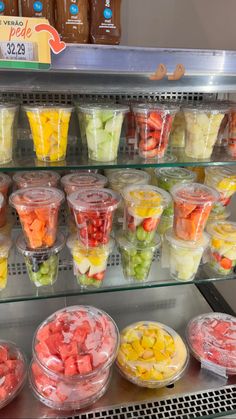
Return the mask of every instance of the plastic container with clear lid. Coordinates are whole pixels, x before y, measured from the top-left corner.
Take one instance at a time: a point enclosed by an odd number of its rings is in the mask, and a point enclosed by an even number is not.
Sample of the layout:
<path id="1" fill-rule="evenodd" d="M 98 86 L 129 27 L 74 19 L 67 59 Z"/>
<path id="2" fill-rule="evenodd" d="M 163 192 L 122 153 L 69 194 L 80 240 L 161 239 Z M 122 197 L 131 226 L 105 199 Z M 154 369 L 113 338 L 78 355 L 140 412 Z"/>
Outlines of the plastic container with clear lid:
<path id="1" fill-rule="evenodd" d="M 124 227 L 127 237 L 130 241 L 136 241 L 144 243 L 151 243 L 154 237 L 163 211 L 171 202 L 171 196 L 165 191 L 156 187 L 147 185 L 131 185 L 133 186 L 126 187 L 123 192 L 123 196 L 125 201 L 125 214 Z"/>
<path id="2" fill-rule="evenodd" d="M 21 189 L 11 194 L 9 201 L 11 205 L 15 208 L 19 216 L 25 238 L 28 246 L 33 249 L 52 247 L 56 240 L 58 221 L 58 215 L 60 206 L 64 199 L 64 193 L 56 188 L 34 187 L 36 188 L 31 188 Z"/>
<path id="3" fill-rule="evenodd" d="M 236 375 L 236 340 L 235 336 L 236 324 L 236 318 L 224 313 L 211 313 L 198 316 L 189 321 L 187 328 L 186 335 L 191 352 L 196 359 L 201 362 L 202 366 L 203 367 L 217 374 L 224 376 Z"/>
<path id="4" fill-rule="evenodd" d="M 78 110 L 81 115 L 80 120 L 82 125 L 81 130 L 85 128 L 88 150 L 88 155 L 91 160 L 102 162 L 109 162 L 117 159 L 118 151 L 120 140 L 121 132 L 125 114 L 129 111 L 129 107 L 110 103 L 112 104 L 93 103 L 95 104 L 87 104 L 79 106 Z"/>
<path id="5" fill-rule="evenodd" d="M 16 245 L 18 250 L 24 257 L 28 275 L 32 283 L 37 287 L 49 286 L 53 285 L 56 281 L 58 276 L 59 262 L 59 254 L 63 248 L 65 244 L 65 236 L 61 233 L 59 233 L 56 240 L 55 244 L 51 248 L 34 250 L 30 250 L 27 246 L 25 239 L 22 235 L 18 236 L 16 241 Z"/>
<path id="6" fill-rule="evenodd" d="M 0 156 L 0 165 L 5 164 L 11 162 L 13 157 L 13 153 L 14 143 L 16 136 L 16 128 L 18 111 L 19 107 L 17 105 L 8 103 L 0 103 L 0 148 L 1 151 Z"/>
<path id="7" fill-rule="evenodd" d="M 181 185 L 177 185 L 171 190 L 174 202 L 174 231 L 176 236 L 180 239 L 188 241 L 197 241 L 201 238 L 214 203 L 219 200 L 219 195 L 217 191 L 204 185 L 196 183 Z"/>
<path id="8" fill-rule="evenodd" d="M 56 172 L 52 171 L 25 171 L 21 172 L 21 171 L 16 173 L 13 177 L 13 181 L 14 181 L 17 187 L 17 189 L 23 189 L 31 187 L 57 187 L 60 179 L 60 175 Z"/>
<path id="9" fill-rule="evenodd" d="M 195 173 L 183 168 L 177 167 L 171 167 L 169 168 L 165 168 L 155 169 L 155 173 L 157 178 L 158 184 L 159 187 L 169 192 L 171 192 L 171 190 L 175 185 L 180 184 L 191 183 L 195 182 L 196 178 L 196 174 Z"/>
<path id="10" fill-rule="evenodd" d="M 24 107 L 24 109 L 27 115 L 29 122 L 33 139 L 35 152 L 38 160 L 48 162 L 55 162 L 65 160 L 67 150 L 69 126 L 72 110 L 73 112 L 73 107 L 67 105 L 49 104 L 36 104 L 34 105 L 28 105 Z"/>
<path id="11" fill-rule="evenodd" d="M 121 256 L 123 272 L 125 279 L 132 282 L 146 282 L 148 279 L 155 251 L 160 248 L 161 244 L 161 239 L 157 234 L 149 244 L 142 244 L 139 242 L 136 243 L 128 241 L 124 233 L 125 232 L 119 232 L 116 236 L 117 243 Z"/>
<path id="12" fill-rule="evenodd" d="M 229 275 L 234 273 L 236 269 L 236 223 L 228 220 L 223 221 L 219 221 L 213 222 L 207 226 L 207 231 L 209 234 L 211 239 L 210 242 L 209 263 L 209 267 L 213 269 L 216 272 L 221 275 Z"/>
<path id="13" fill-rule="evenodd" d="M 150 175 L 142 170 L 130 169 L 125 170 L 121 169 L 117 171 L 112 173 L 109 177 L 109 184 L 110 188 L 120 193 L 122 193 L 124 188 L 130 185 L 141 185 L 148 184 L 150 180 Z"/>
<path id="14" fill-rule="evenodd" d="M 95 247 L 108 244 L 111 233 L 114 213 L 121 201 L 121 197 L 119 194 L 108 189 L 88 189 L 83 191 L 82 190 L 75 192 L 68 196 L 69 205 L 73 210 L 78 232 L 79 240 L 87 247 Z"/>
<path id="15" fill-rule="evenodd" d="M 120 372 L 126 379 L 139 386 L 150 388 L 161 388 L 174 383 L 182 377 L 188 364 L 189 357 L 187 347 L 179 335 L 171 328 L 163 324 L 156 322 L 143 321 L 127 326 L 121 333 L 121 341 L 116 364 Z"/>
<path id="16" fill-rule="evenodd" d="M 11 239 L 4 234 L 0 234 L 0 291 L 6 288 L 7 287 L 8 273 L 8 260 L 9 254 L 12 244 Z"/>
<path id="17" fill-rule="evenodd" d="M 223 213 L 226 211 L 226 207 L 230 204 L 230 200 L 233 195 L 236 191 L 236 169 L 229 167 L 206 167 L 205 170 L 205 185 L 212 187 L 217 190 L 220 194 L 220 201 L 215 204 L 212 211 L 216 214 Z"/>
<path id="18" fill-rule="evenodd" d="M 99 174 L 82 172 L 78 172 L 76 173 L 72 173 L 65 176 L 61 178 L 61 183 L 66 194 L 67 195 L 69 195 L 81 189 L 102 188 L 104 188 L 107 184 L 107 178 L 104 176 Z"/>
<path id="19" fill-rule="evenodd" d="M 140 104 L 132 108 L 135 116 L 139 153 L 142 158 L 147 159 L 151 159 L 155 158 L 160 159 L 164 157 L 168 147 L 170 133 L 175 115 L 179 108 L 172 103 L 156 103 L 152 104 Z"/>

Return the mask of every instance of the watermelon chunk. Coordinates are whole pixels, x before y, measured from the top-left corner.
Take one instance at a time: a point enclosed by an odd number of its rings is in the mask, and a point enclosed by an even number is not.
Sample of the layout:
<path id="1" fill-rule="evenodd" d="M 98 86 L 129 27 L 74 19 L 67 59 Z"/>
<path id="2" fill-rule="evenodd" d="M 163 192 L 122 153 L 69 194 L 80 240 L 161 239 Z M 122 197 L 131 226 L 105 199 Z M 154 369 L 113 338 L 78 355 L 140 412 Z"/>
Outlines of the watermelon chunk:
<path id="1" fill-rule="evenodd" d="M 78 372 L 83 375 L 89 373 L 94 369 L 92 367 L 90 355 L 82 355 L 77 357 L 77 364 Z"/>
<path id="2" fill-rule="evenodd" d="M 52 355 L 58 355 L 59 351 L 59 348 L 62 344 L 64 339 L 61 333 L 54 333 L 56 334 L 51 334 L 51 335 L 45 342 L 49 350 Z"/>
<path id="3" fill-rule="evenodd" d="M 46 325 L 38 331 L 37 336 L 36 335 L 37 340 L 42 341 L 44 341 L 51 335 L 50 330 L 50 326 L 48 325 Z"/>
<path id="4" fill-rule="evenodd" d="M 65 365 L 65 370 L 64 372 L 65 376 L 73 376 L 77 374 L 78 374 L 76 363 L 76 358 L 72 356 L 65 360 L 64 367 Z"/>
<path id="5" fill-rule="evenodd" d="M 0 346 L 0 363 L 7 361 L 8 357 L 8 351 L 6 347 L 4 346 Z"/>
<path id="6" fill-rule="evenodd" d="M 78 346 L 76 342 L 74 341 L 70 344 L 64 344 L 59 347 L 59 352 L 62 360 L 64 361 L 68 358 L 72 356 L 77 356 L 78 354 Z"/>
<path id="7" fill-rule="evenodd" d="M 14 373 L 10 373 L 5 376 L 5 381 L 3 385 L 4 387 L 7 391 L 11 391 L 17 386 L 18 382 L 18 380 Z"/>
<path id="8" fill-rule="evenodd" d="M 2 385 L 0 388 L 0 400 L 4 400 L 8 397 L 9 393 L 8 392 Z"/>

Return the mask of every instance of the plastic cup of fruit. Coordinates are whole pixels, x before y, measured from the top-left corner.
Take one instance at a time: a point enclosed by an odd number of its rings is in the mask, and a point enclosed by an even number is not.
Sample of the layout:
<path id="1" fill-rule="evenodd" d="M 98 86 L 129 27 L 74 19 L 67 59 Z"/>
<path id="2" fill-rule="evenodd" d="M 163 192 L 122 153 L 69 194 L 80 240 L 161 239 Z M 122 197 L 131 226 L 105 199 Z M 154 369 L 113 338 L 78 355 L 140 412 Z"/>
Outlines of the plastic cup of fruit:
<path id="1" fill-rule="evenodd" d="M 221 275 L 228 275 L 233 274 L 236 268 L 236 223 L 228 220 L 223 221 L 219 221 L 212 223 L 207 226 L 207 231 L 209 234 L 211 239 L 210 242 L 209 263 L 209 267 L 213 269 L 216 272 Z"/>
<path id="2" fill-rule="evenodd" d="M 185 118 L 184 113 L 181 109 L 180 111 L 176 113 L 173 123 L 170 136 L 170 145 L 173 147 L 177 148 L 181 148 L 185 147 L 185 129 L 186 131 L 185 122 Z"/>
<path id="3" fill-rule="evenodd" d="M 73 261 L 74 274 L 77 280 L 78 285 L 82 288 L 100 288 L 104 281 L 106 273 L 107 268 L 107 264 L 109 256 L 113 249 L 114 245 L 114 241 L 111 239 L 107 245 L 103 245 L 99 247 L 87 248 L 78 240 L 76 235 L 69 237 L 67 245 L 72 255 Z"/>
<path id="4" fill-rule="evenodd" d="M 171 190 L 174 202 L 174 232 L 177 238 L 188 241 L 197 241 L 201 238 L 213 206 L 219 199 L 219 195 L 217 191 L 207 186 L 196 183 L 191 183 L 193 184 L 177 185 Z"/>
<path id="5" fill-rule="evenodd" d="M 215 204 L 213 208 L 212 213 L 218 214 L 222 214 L 226 211 L 227 207 L 230 203 L 231 198 L 236 191 L 236 171 L 234 168 L 226 167 L 209 167 L 205 169 L 205 184 L 215 189 L 219 192 L 220 196 L 220 200 Z"/>
<path id="6" fill-rule="evenodd" d="M 15 182 L 17 189 L 23 189 L 31 187 L 52 187 L 56 188 L 58 185 L 60 179 L 60 175 L 57 173 L 53 171 L 37 171 L 21 172 L 21 171 L 16 173 L 13 177 L 13 181 Z"/>
<path id="7" fill-rule="evenodd" d="M 117 359 L 116 364 L 121 375 L 131 382 L 141 387 L 152 388 L 161 388 L 172 384 L 182 377 L 188 364 L 189 357 L 187 348 L 180 336 L 171 328 L 161 323 L 143 321 L 131 325 L 122 330 L 120 346 Z"/>
<path id="8" fill-rule="evenodd" d="M 82 113 L 85 126 L 89 159 L 101 162 L 109 162 L 117 159 L 118 151 L 120 140 L 121 132 L 125 114 L 129 111 L 128 107 L 120 105 L 110 104 L 88 104 L 79 107 L 80 112 Z"/>
<path id="9" fill-rule="evenodd" d="M 231 213 L 227 208 L 222 214 L 221 212 L 219 213 L 211 212 L 207 222 L 207 226 L 211 224 L 212 223 L 220 221 L 224 221 L 229 219 L 231 215 Z"/>
<path id="10" fill-rule="evenodd" d="M 218 137 L 218 133 L 223 119 L 228 110 L 228 108 L 224 105 L 220 106 L 214 103 L 213 104 L 207 103 L 208 104 L 201 103 L 203 104 L 195 104 L 186 106 L 183 110 L 184 112 L 186 124 L 186 140 L 185 155 L 194 159 L 209 159 L 211 156 Z"/>
<path id="11" fill-rule="evenodd" d="M 0 164 L 2 165 L 11 162 L 13 157 L 13 150 L 17 120 L 18 110 L 18 106 L 14 104 L 2 103 L 0 105 L 0 117 L 1 121 L 0 128 Z"/>
<path id="12" fill-rule="evenodd" d="M 11 194 L 9 201 L 12 207 L 14 207 L 18 213 L 27 245 L 31 249 L 48 248 L 53 246 L 56 240 L 57 232 L 59 208 L 64 199 L 64 193 L 56 188 L 37 187 L 33 188 L 21 189 Z"/>
<path id="13" fill-rule="evenodd" d="M 155 158 L 160 159 L 164 157 L 168 147 L 169 139 L 170 134 L 174 117 L 178 109 L 177 105 L 157 103 L 159 104 L 141 104 L 134 107 L 134 112 L 135 116 L 137 133 L 139 153 L 140 156 L 145 159 L 151 159 Z"/>
<path id="14" fill-rule="evenodd" d="M 0 410 L 14 400 L 19 394 L 22 390 L 26 382 L 27 376 L 27 365 L 25 356 L 21 350 L 13 343 L 8 341 L 0 340 L 0 357 L 1 369 L 0 392 Z"/>
<path id="15" fill-rule="evenodd" d="M 79 172 L 75 173 L 72 173 L 62 177 L 61 182 L 63 188 L 67 196 L 81 189 L 89 189 L 94 188 L 99 189 L 104 188 L 107 184 L 107 179 L 105 176 L 98 174 L 92 173 Z"/>
<path id="16" fill-rule="evenodd" d="M 74 215 L 78 231 L 78 237 L 82 244 L 88 248 L 93 247 L 97 247 L 102 245 L 106 245 L 109 243 L 115 209 L 116 210 L 119 205 L 121 200 L 121 196 L 115 192 L 108 189 L 88 189 L 86 190 L 80 190 L 69 195 L 67 199 L 70 207 L 73 208 Z"/>
<path id="17" fill-rule="evenodd" d="M 128 240 L 134 242 L 138 241 L 144 244 L 151 243 L 155 235 L 163 210 L 171 203 L 171 196 L 165 191 L 156 187 L 147 185 L 131 185 L 133 186 L 126 187 L 123 192 L 123 196 L 125 200 L 125 214 L 124 227 Z"/>
<path id="18" fill-rule="evenodd" d="M 235 333 L 234 332 L 236 328 L 236 318 L 227 314 L 221 313 L 210 313 L 198 316 L 192 319 L 188 324 L 186 334 L 188 345 L 193 356 L 199 361 L 200 361 L 203 367 L 218 375 L 227 376 L 236 375 L 236 353 L 235 349 L 236 345 Z"/>
<path id="19" fill-rule="evenodd" d="M 184 282 L 185 281 L 193 281 L 196 275 L 204 252 L 209 244 L 209 238 L 207 234 L 203 233 L 202 237 L 197 241 L 187 241 L 179 239 L 174 234 L 172 228 L 166 232 L 165 237 L 165 241 L 168 247 L 168 256 L 169 266 L 171 277 L 178 281 Z"/>
<path id="20" fill-rule="evenodd" d="M 38 160 L 48 162 L 55 162 L 65 160 L 67 149 L 69 125 L 72 111 L 73 111 L 73 107 L 65 105 L 49 104 L 38 104 L 30 106 L 25 106 L 24 109 L 27 115 L 29 122 L 33 139 L 35 152 Z"/>
<path id="21" fill-rule="evenodd" d="M 4 234 L 0 234 L 0 291 L 5 289 L 7 287 L 8 273 L 8 260 L 9 254 L 12 244 L 11 239 Z"/>
<path id="22" fill-rule="evenodd" d="M 146 282 L 148 279 L 155 251 L 160 248 L 161 244 L 161 239 L 157 234 L 149 244 L 141 244 L 140 242 L 134 243 L 129 242 L 123 232 L 119 232 L 116 238 L 121 257 L 123 272 L 125 279 L 131 282 Z"/>
<path id="23" fill-rule="evenodd" d="M 9 188 L 11 184 L 11 179 L 9 176 L 2 173 L 0 173 L 0 195 L 1 193 L 4 199 L 3 203 L 0 197 L 0 228 L 4 227 L 7 223 L 7 210 L 8 194 Z"/>
<path id="24" fill-rule="evenodd" d="M 101 310 L 87 306 L 75 306 L 58 311 L 41 324 L 35 334 L 33 341 L 33 361 L 30 372 L 30 382 L 35 396 L 44 404 L 56 410 L 77 410 L 90 405 L 100 398 L 105 392 L 108 387 L 111 367 L 115 360 L 119 344 L 119 333 L 116 325 L 109 315 Z M 59 349 L 55 358 L 55 345 Z"/>
<path id="25" fill-rule="evenodd" d="M 16 243 L 17 248 L 20 253 L 24 256 L 26 266 L 29 277 L 32 283 L 37 287 L 49 286 L 53 285 L 56 281 L 58 276 L 59 260 L 59 254 L 63 248 L 65 244 L 65 238 L 63 234 L 59 232 L 57 239 L 55 243 L 51 248 L 47 249 L 30 250 L 27 246 L 25 239 L 22 235 L 18 236 Z"/>

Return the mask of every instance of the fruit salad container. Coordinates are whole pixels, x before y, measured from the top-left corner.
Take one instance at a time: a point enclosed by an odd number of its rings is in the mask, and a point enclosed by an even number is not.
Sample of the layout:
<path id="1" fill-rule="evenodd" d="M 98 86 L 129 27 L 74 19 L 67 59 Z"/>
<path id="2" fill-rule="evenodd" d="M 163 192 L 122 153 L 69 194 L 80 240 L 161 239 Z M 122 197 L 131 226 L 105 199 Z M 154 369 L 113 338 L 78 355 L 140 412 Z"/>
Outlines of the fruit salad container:
<path id="1" fill-rule="evenodd" d="M 116 364 L 120 373 L 129 381 L 141 387 L 154 388 L 161 388 L 172 384 L 182 377 L 188 364 L 189 357 L 186 346 L 180 336 L 174 330 L 167 326 L 160 323 L 144 321 L 132 324 L 125 328 L 121 333 L 121 341 Z"/>
<path id="2" fill-rule="evenodd" d="M 226 220 L 224 221 L 218 221 L 208 225 L 207 230 L 211 238 L 210 242 L 209 263 L 209 267 L 213 269 L 216 272 L 221 275 L 228 275 L 233 274 L 236 270 L 236 223 Z"/>
<path id="3" fill-rule="evenodd" d="M 184 113 L 181 109 L 180 111 L 176 113 L 172 126 L 171 132 L 170 135 L 170 145 L 173 147 L 177 148 L 181 148 L 185 147 L 185 129 L 186 131 L 185 122 L 185 118 Z"/>
<path id="4" fill-rule="evenodd" d="M 138 241 L 144 244 L 151 243 L 155 235 L 163 210 L 171 203 L 171 196 L 165 191 L 156 187 L 147 185 L 133 185 L 124 189 L 123 194 L 125 201 L 125 210 L 124 229 L 126 232 L 127 237 L 129 241 L 134 242 Z"/>
<path id="5" fill-rule="evenodd" d="M 203 367 L 219 375 L 226 376 L 236 375 L 236 341 L 235 337 L 236 323 L 236 318 L 227 314 L 221 313 L 211 313 L 198 316 L 191 320 L 187 326 L 186 335 L 191 352 L 196 359 L 201 362 L 202 366 Z"/>
<path id="6" fill-rule="evenodd" d="M 170 134 L 174 117 L 179 108 L 175 104 L 142 104 L 135 106 L 134 111 L 135 116 L 137 133 L 139 153 L 140 156 L 145 159 L 161 159 L 164 157 L 168 147 L 169 139 Z"/>
<path id="7" fill-rule="evenodd" d="M 124 232 L 120 232 L 116 237 L 117 243 L 121 256 L 123 272 L 125 279 L 131 282 L 146 282 L 148 279 L 154 255 L 156 250 L 160 249 L 161 243 L 160 237 L 157 234 L 149 244 L 141 244 L 140 242 L 134 243 L 129 242 L 124 234 Z"/>
<path id="8" fill-rule="evenodd" d="M 183 109 L 186 123 L 186 143 L 185 152 L 186 156 L 195 159 L 209 159 L 211 156 L 218 137 L 218 133 L 224 116 L 228 110 L 227 106 L 221 105 L 221 106 L 214 103 L 193 104 L 187 106 Z"/>
<path id="9" fill-rule="evenodd" d="M 72 255 L 73 261 L 74 274 L 77 280 L 78 285 L 82 288 L 100 288 L 104 281 L 106 273 L 108 260 L 109 256 L 113 249 L 114 245 L 114 242 L 111 238 L 107 245 L 103 245 L 99 247 L 86 248 L 78 239 L 76 235 L 72 235 L 67 241 L 67 245 Z"/>
<path id="10" fill-rule="evenodd" d="M 231 104 L 229 115 L 229 125 L 228 146 L 227 148 L 228 154 L 234 158 L 236 157 L 236 107 L 232 105 Z"/>
<path id="11" fill-rule="evenodd" d="M 19 216 L 25 238 L 27 245 L 30 249 L 35 249 L 52 247 L 56 241 L 58 221 L 58 215 L 60 206 L 64 199 L 64 195 L 63 192 L 55 188 L 36 187 L 34 188 L 21 189 L 13 193 L 10 197 L 10 203 L 16 210 Z"/>
<path id="12" fill-rule="evenodd" d="M 196 275 L 204 252 L 209 244 L 209 238 L 207 234 L 203 233 L 202 237 L 197 241 L 187 241 L 179 239 L 174 234 L 172 228 L 166 232 L 165 237 L 165 243 L 167 246 L 168 261 L 171 277 L 176 280 L 181 282 L 188 281 L 193 281 Z"/>
<path id="13" fill-rule="evenodd" d="M 30 105 L 23 107 L 27 115 L 29 122 L 35 150 L 36 154 L 38 160 L 48 162 L 56 162 L 65 160 L 67 149 L 69 125 L 73 109 L 74 108 L 66 105 L 47 104 Z"/>
<path id="14" fill-rule="evenodd" d="M 107 184 L 107 178 L 104 176 L 99 174 L 82 172 L 78 172 L 76 173 L 72 173 L 62 177 L 61 182 L 63 188 L 67 196 L 79 190 L 84 189 L 90 189 L 94 188 L 98 189 L 105 188 Z"/>
<path id="15" fill-rule="evenodd" d="M 13 176 L 13 180 L 18 190 L 19 189 L 23 189 L 33 187 L 52 187 L 57 188 L 60 179 L 60 175 L 57 173 L 53 171 L 32 171 L 24 172 L 26 171 L 20 172 L 22 171 L 18 172 Z"/>
<path id="16" fill-rule="evenodd" d="M 175 186 L 172 190 L 172 194 L 174 202 L 174 231 L 176 236 L 180 239 L 188 241 L 197 241 L 201 238 L 213 206 L 219 199 L 219 195 L 217 191 L 204 185 L 193 183 L 192 184 L 180 185 Z"/>
<path id="17" fill-rule="evenodd" d="M 0 409 L 1 409 L 13 401 L 19 394 L 22 390 L 26 382 L 27 376 L 27 365 L 25 356 L 21 350 L 13 343 L 8 341 L 0 340 L 0 356 L 1 370 L 0 393 Z"/>
<path id="18" fill-rule="evenodd" d="M 0 158 L 0 164 L 2 165 L 11 162 L 13 157 L 13 151 L 16 134 L 16 130 L 18 111 L 18 106 L 14 104 L 2 103 L 0 105 L 0 117 L 1 121 L 0 128 L 0 151 L 1 149 Z"/>
<path id="19" fill-rule="evenodd" d="M 5 289 L 7 287 L 8 273 L 8 262 L 9 254 L 12 244 L 11 239 L 5 235 L 4 234 L 0 234 L 0 291 Z"/>
<path id="20" fill-rule="evenodd" d="M 7 210 L 8 194 L 9 188 L 11 184 L 11 179 L 9 176 L 2 173 L 0 173 L 0 195 L 2 195 L 4 199 L 2 203 L 2 199 L 0 197 L 0 228 L 4 227 L 7 223 Z"/>
<path id="21" fill-rule="evenodd" d="M 130 110 L 126 106 L 111 104 L 101 104 L 88 104 L 79 107 L 79 111 L 82 113 L 83 123 L 85 126 L 89 159 L 100 162 L 109 162 L 117 159 L 122 127 L 125 114 Z"/>
<path id="22" fill-rule="evenodd" d="M 68 196 L 68 200 L 69 206 L 73 208 L 74 215 L 78 232 L 78 237 L 82 244 L 88 248 L 93 247 L 98 247 L 102 245 L 107 245 L 109 242 L 112 228 L 114 213 L 121 201 L 121 196 L 115 192 L 108 189 L 89 189 L 75 192 Z"/>
<path id="23" fill-rule="evenodd" d="M 36 397 L 47 406 L 57 410 L 77 410 L 90 405 L 100 398 L 105 392 L 109 383 L 110 369 L 116 358 L 119 344 L 119 333 L 116 325 L 109 315 L 104 312 L 93 307 L 85 306 L 75 306 L 62 309 L 51 316 L 38 327 L 33 340 L 33 362 L 31 366 L 30 377 L 31 386 Z"/>
<path id="24" fill-rule="evenodd" d="M 16 245 L 18 250 L 24 257 L 28 275 L 32 283 L 37 287 L 49 286 L 53 285 L 56 281 L 58 277 L 59 261 L 59 255 L 65 244 L 65 238 L 63 234 L 59 233 L 56 241 L 54 245 L 50 248 L 46 249 L 32 250 L 28 249 L 26 242 L 23 236 L 21 235 L 17 238 Z"/>

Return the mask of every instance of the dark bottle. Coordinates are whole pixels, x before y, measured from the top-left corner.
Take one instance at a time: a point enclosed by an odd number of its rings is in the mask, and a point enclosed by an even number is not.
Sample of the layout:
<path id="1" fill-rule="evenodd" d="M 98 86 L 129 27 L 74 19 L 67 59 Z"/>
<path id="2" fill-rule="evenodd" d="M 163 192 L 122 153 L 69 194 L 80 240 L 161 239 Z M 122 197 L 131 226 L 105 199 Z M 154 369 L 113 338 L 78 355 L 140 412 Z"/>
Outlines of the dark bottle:
<path id="1" fill-rule="evenodd" d="M 91 27 L 90 34 L 92 43 L 97 44 L 103 44 L 116 45 L 120 43 L 121 35 L 121 0 L 90 0 L 91 8 Z"/>
<path id="2" fill-rule="evenodd" d="M 56 27 L 63 41 L 69 43 L 89 43 L 89 0 L 56 0 L 57 7 L 56 10 Z"/>
<path id="3" fill-rule="evenodd" d="M 18 1 L 19 0 L 3 0 L 5 1 L 0 1 L 0 15 L 13 16 L 19 16 Z"/>
<path id="4" fill-rule="evenodd" d="M 54 0 L 42 0 L 38 1 L 34 0 L 21 0 L 22 12 L 22 16 L 25 17 L 35 17 L 44 18 L 48 19 L 51 25 L 54 26 L 55 22 L 54 17 L 54 11 L 55 5 Z"/>

